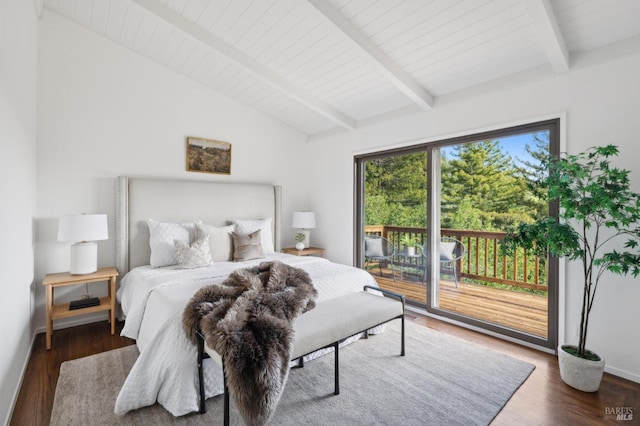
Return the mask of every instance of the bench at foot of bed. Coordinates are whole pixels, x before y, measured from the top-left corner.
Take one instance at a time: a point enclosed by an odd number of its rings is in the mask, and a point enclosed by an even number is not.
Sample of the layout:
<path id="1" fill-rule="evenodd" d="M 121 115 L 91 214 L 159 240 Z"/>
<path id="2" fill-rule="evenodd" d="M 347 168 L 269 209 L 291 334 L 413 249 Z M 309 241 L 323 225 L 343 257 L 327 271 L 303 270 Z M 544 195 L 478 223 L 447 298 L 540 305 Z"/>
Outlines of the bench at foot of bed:
<path id="1" fill-rule="evenodd" d="M 334 348 L 335 379 L 334 394 L 339 396 L 339 344 L 346 339 L 353 336 L 364 332 L 366 339 L 368 330 L 395 319 L 401 319 L 401 346 L 400 355 L 405 356 L 405 326 L 404 322 L 405 300 L 404 296 L 399 294 L 375 287 L 365 286 L 364 291 L 352 293 L 322 302 L 317 304 L 315 308 L 299 316 L 294 323 L 295 336 L 292 360 L 299 359 L 299 365 L 303 366 L 303 357 L 318 350 L 330 347 Z M 198 363 L 200 406 L 200 413 L 206 413 L 203 372 L 203 360 L 210 357 L 224 368 L 224 363 L 219 354 L 205 344 L 203 335 L 198 332 Z M 224 422 L 225 426 L 229 424 L 229 393 L 225 378 L 224 391 Z M 387 297 L 382 297 L 366 290 L 381 292 Z"/>

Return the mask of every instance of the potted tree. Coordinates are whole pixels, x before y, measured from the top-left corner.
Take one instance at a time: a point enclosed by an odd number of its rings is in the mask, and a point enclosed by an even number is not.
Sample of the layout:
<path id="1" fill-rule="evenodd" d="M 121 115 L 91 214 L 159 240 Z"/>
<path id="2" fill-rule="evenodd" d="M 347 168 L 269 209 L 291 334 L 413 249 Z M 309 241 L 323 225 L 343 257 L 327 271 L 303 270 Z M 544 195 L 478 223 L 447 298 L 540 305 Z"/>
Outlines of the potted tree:
<path id="1" fill-rule="evenodd" d="M 590 314 L 594 303 L 597 289 L 604 272 L 608 271 L 622 275 L 630 273 L 636 278 L 640 273 L 640 194 L 630 191 L 629 171 L 611 167 L 609 157 L 618 155 L 618 147 L 611 145 L 591 148 L 577 155 L 564 154 L 559 157 L 548 157 L 543 163 L 550 173 L 537 184 L 548 191 L 549 200 L 559 204 L 559 220 L 548 216 L 531 223 L 522 224 L 504 238 L 501 249 L 504 254 L 513 254 L 518 246 L 540 256 L 550 255 L 581 261 L 584 274 L 581 284 L 583 292 L 578 345 L 561 344 L 557 350 L 561 376 L 564 382 L 582 391 L 593 392 L 599 388 L 604 368 L 604 358 L 586 348 Z"/>

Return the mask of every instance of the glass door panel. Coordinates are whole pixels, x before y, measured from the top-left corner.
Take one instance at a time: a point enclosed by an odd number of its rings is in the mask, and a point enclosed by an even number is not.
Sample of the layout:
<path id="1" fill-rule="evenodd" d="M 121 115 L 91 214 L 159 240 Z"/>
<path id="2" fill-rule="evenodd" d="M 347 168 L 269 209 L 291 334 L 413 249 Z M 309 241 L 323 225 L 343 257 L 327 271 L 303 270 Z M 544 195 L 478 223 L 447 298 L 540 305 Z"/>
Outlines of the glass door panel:
<path id="1" fill-rule="evenodd" d="M 434 224 L 434 253 L 431 259 L 433 266 L 433 308 L 544 339 L 548 339 L 548 284 L 547 275 L 548 260 L 529 255 L 522 251 L 512 258 L 500 255 L 500 242 L 509 228 L 548 213 L 549 207 L 545 193 L 536 192 L 533 184 L 542 171 L 540 160 L 549 153 L 549 131 L 539 131 L 503 137 L 455 144 L 434 149 L 432 157 L 439 175 L 434 202 L 438 217 Z"/>
<path id="2" fill-rule="evenodd" d="M 426 152 L 422 152 L 406 153 L 365 160 L 363 164 L 364 185 L 363 196 L 363 229 L 364 243 L 362 265 L 373 274 L 380 286 L 405 295 L 408 300 L 420 305 L 426 305 L 425 260 L 423 249 L 426 242 L 427 195 Z M 384 248 L 383 257 L 379 256 L 380 247 Z"/>

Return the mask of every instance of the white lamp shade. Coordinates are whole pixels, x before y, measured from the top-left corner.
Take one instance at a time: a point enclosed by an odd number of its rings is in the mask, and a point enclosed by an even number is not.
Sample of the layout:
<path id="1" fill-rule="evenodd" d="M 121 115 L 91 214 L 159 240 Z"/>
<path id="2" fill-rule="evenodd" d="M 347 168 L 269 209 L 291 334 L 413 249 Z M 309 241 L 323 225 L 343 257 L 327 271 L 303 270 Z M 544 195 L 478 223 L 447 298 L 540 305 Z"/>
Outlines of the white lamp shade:
<path id="1" fill-rule="evenodd" d="M 294 212 L 292 220 L 292 227 L 300 229 L 312 229 L 316 227 L 316 221 L 314 212 Z"/>
<path id="2" fill-rule="evenodd" d="M 104 240 L 108 239 L 108 227 L 106 214 L 76 214 L 72 215 L 64 215 L 60 217 L 58 229 L 58 241 L 67 241 L 71 242 L 90 241 Z"/>

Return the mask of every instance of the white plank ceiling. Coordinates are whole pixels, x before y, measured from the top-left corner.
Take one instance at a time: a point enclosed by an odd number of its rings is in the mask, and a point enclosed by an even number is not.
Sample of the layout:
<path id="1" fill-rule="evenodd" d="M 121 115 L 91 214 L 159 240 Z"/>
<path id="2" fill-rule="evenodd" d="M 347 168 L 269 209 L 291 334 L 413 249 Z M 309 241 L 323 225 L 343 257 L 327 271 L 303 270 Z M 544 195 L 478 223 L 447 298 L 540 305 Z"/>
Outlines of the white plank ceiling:
<path id="1" fill-rule="evenodd" d="M 285 123 L 314 138 L 341 130 L 348 131 L 370 123 L 438 107 L 449 94 L 458 98 L 477 93 L 483 87 L 499 87 L 536 72 L 551 75 L 570 71 L 586 57 L 593 61 L 605 60 L 617 55 L 640 51 L 640 1 L 632 0 L 44 0 L 46 8 L 158 63 Z"/>

